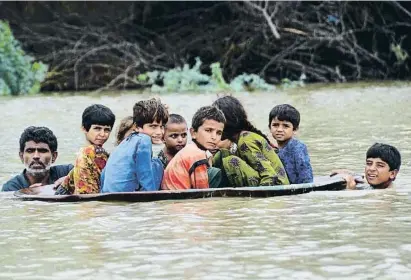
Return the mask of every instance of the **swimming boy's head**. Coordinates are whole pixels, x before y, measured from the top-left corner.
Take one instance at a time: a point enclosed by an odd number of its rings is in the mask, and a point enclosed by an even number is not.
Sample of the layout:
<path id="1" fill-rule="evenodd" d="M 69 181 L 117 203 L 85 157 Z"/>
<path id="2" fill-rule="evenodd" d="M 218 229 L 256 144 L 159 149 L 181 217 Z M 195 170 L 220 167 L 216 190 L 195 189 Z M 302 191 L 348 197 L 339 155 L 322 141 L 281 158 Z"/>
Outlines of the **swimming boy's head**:
<path id="1" fill-rule="evenodd" d="M 139 132 L 144 133 L 151 137 L 153 144 L 161 144 L 164 133 L 164 125 L 167 123 L 169 116 L 167 108 L 161 102 L 161 101 L 154 98 L 147 100 L 143 100 L 136 103 L 133 108 L 133 120 L 136 126 L 136 128 Z"/>
<path id="2" fill-rule="evenodd" d="M 197 110 L 193 117 L 192 122 L 192 127 L 190 128 L 190 132 L 193 140 L 208 150 L 212 150 L 216 149 L 218 143 L 220 142 L 226 120 L 224 115 L 221 110 L 214 106 L 204 106 Z"/>
<path id="3" fill-rule="evenodd" d="M 85 109 L 82 115 L 82 128 L 85 134 L 86 138 L 90 143 L 95 145 L 102 146 L 108 139 L 115 121 L 115 116 L 111 110 L 107 107 L 103 105 L 99 104 L 93 104 Z"/>
<path id="4" fill-rule="evenodd" d="M 367 150 L 366 157 L 365 176 L 368 183 L 375 188 L 384 188 L 388 187 L 391 182 L 394 181 L 399 171 L 401 164 L 401 156 L 398 150 L 394 147 L 390 145 L 378 143 L 376 143 Z"/>
<path id="5" fill-rule="evenodd" d="M 300 115 L 297 109 L 292 106 L 288 104 L 282 104 L 276 106 L 270 111 L 269 116 L 269 128 L 271 133 L 273 137 L 277 141 L 279 145 L 285 143 L 294 136 L 295 132 L 298 130 L 300 121 Z"/>
<path id="6" fill-rule="evenodd" d="M 179 151 L 185 147 L 187 143 L 187 134 L 188 130 L 186 121 L 181 115 L 175 114 L 170 114 L 168 121 L 165 126 L 164 135 L 164 143 L 167 150 L 171 155 L 175 155 Z"/>
<path id="7" fill-rule="evenodd" d="M 121 121 L 117 130 L 116 137 L 116 145 L 119 145 L 128 135 L 132 133 L 135 127 L 134 124 L 133 120 L 133 116 L 128 116 L 121 120 Z"/>

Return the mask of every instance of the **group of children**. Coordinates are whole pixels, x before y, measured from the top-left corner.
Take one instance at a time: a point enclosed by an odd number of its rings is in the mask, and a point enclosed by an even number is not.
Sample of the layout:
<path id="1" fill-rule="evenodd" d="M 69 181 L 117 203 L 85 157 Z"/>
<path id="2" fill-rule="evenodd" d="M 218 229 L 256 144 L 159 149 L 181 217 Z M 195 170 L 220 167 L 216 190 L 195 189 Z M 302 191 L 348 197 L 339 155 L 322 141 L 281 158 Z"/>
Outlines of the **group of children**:
<path id="1" fill-rule="evenodd" d="M 80 149 L 74 167 L 56 190 L 56 194 L 85 194 L 103 192 L 122 192 L 188 189 L 297 184 L 313 182 L 313 173 L 306 145 L 294 137 L 300 122 L 300 114 L 293 106 L 286 104 L 275 106 L 269 114 L 268 126 L 276 143 L 271 143 L 267 136 L 250 123 L 245 110 L 240 101 L 232 96 L 225 96 L 217 99 L 212 105 L 202 107 L 195 112 L 189 129 L 184 118 L 177 114 L 169 114 L 168 107 L 156 99 L 138 101 L 133 108 L 133 115 L 122 120 L 117 133 L 117 146 L 109 156 L 103 147 L 104 143 L 108 140 L 115 121 L 114 113 L 106 106 L 95 104 L 85 109 L 82 118 L 82 126 L 88 145 Z M 372 171 L 366 171 L 366 179 L 372 185 L 376 178 L 384 178 L 384 182 L 377 182 L 374 186 L 386 186 L 395 179 L 401 163 L 400 155 L 394 147 L 381 144 L 367 155 L 367 166 Z M 358 180 L 348 171 L 335 171 L 346 179 L 349 187 L 355 186 Z M 155 157 L 152 153 L 152 144 L 164 143 L 164 147 Z M 188 133 L 193 140 L 187 144 Z"/>

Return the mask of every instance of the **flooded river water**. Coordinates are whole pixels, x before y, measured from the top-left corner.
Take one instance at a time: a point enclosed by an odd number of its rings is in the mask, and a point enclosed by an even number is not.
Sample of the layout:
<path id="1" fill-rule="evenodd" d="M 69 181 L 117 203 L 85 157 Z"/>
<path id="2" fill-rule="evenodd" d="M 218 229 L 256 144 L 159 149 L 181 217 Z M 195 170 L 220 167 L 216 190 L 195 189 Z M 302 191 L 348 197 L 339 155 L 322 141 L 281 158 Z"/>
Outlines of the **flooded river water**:
<path id="1" fill-rule="evenodd" d="M 307 87 L 296 90 L 238 95 L 256 126 L 268 133 L 268 113 L 275 104 L 290 103 L 300 111 L 302 119 L 298 136 L 308 147 L 315 175 L 326 175 L 332 168 L 349 168 L 359 172 L 363 172 L 366 149 L 375 142 L 389 143 L 397 147 L 402 155 L 402 166 L 394 189 L 381 191 L 358 191 L 318 192 L 294 196 L 261 199 L 241 198 L 226 198 L 146 203 L 112 203 L 102 202 L 68 203 L 25 202 L 13 199 L 11 193 L 0 193 L 0 279 L 331 279 L 410 279 L 411 268 L 411 85 L 402 83 Z M 20 133 L 29 125 L 47 126 L 53 130 L 59 141 L 57 164 L 74 162 L 76 150 L 85 142 L 80 129 L 82 110 L 93 102 L 109 106 L 117 116 L 116 127 L 122 118 L 132 113 L 132 104 L 150 95 L 130 92 L 118 92 L 96 96 L 74 95 L 56 95 L 10 98 L 0 98 L 0 152 L 0 185 L 23 170 L 18 154 Z M 216 98 L 216 94 L 168 94 L 161 96 L 173 113 L 180 113 L 191 123 L 192 114 L 201 106 L 211 104 Z M 112 151 L 115 138 L 114 132 L 105 148 Z"/>

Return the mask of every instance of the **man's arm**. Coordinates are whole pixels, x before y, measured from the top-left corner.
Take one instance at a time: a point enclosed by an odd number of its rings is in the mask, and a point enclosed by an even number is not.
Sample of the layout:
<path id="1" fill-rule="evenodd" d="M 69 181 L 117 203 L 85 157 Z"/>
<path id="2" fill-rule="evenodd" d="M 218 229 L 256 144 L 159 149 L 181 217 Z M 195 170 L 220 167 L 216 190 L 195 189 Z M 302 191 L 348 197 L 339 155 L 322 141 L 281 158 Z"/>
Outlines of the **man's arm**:
<path id="1" fill-rule="evenodd" d="M 58 165 L 54 166 L 56 174 L 56 177 L 59 179 L 68 175 L 70 171 L 74 168 L 74 165 L 72 164 L 66 164 L 64 165 Z"/>
<path id="2" fill-rule="evenodd" d="M 68 175 L 70 171 L 74 168 L 74 165 L 72 164 L 67 164 L 65 165 L 56 165 L 55 167 L 56 169 L 55 173 L 56 171 L 57 181 L 56 179 L 53 183 L 54 185 L 53 189 L 56 190 L 57 190 L 59 186 L 63 183 L 65 179 Z"/>
<path id="3" fill-rule="evenodd" d="M 2 186 L 2 190 L 0 191 L 4 192 L 15 191 L 19 189 L 19 188 L 16 187 L 16 185 L 9 182 L 7 182 Z"/>
<path id="4" fill-rule="evenodd" d="M 28 183 L 23 181 L 21 178 L 19 178 L 20 175 L 14 177 L 5 183 L 2 187 L 2 191 L 4 192 L 13 191 L 17 191 L 24 188 L 28 187 Z"/>
<path id="5" fill-rule="evenodd" d="M 357 175 L 353 172 L 349 170 L 345 169 L 336 169 L 331 171 L 330 177 L 336 176 L 341 177 L 347 182 L 346 187 L 348 189 L 357 189 L 357 184 L 362 183 L 364 183 L 364 179 L 359 175 Z"/>

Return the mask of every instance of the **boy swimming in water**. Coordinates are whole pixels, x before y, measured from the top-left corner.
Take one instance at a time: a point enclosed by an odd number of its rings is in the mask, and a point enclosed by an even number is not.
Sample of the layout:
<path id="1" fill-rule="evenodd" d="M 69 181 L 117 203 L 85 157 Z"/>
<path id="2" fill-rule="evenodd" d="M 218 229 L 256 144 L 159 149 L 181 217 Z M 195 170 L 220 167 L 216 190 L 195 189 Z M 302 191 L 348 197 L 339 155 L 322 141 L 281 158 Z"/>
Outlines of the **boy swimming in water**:
<path id="1" fill-rule="evenodd" d="M 366 162 L 364 176 L 369 185 L 360 184 L 364 183 L 363 176 L 357 175 L 353 172 L 348 170 L 334 170 L 331 172 L 331 176 L 337 175 L 343 177 L 347 182 L 347 189 L 384 189 L 393 187 L 393 183 L 400 169 L 401 163 L 401 156 L 399 151 L 391 145 L 379 143 L 376 143 L 367 150 L 366 157 Z"/>

